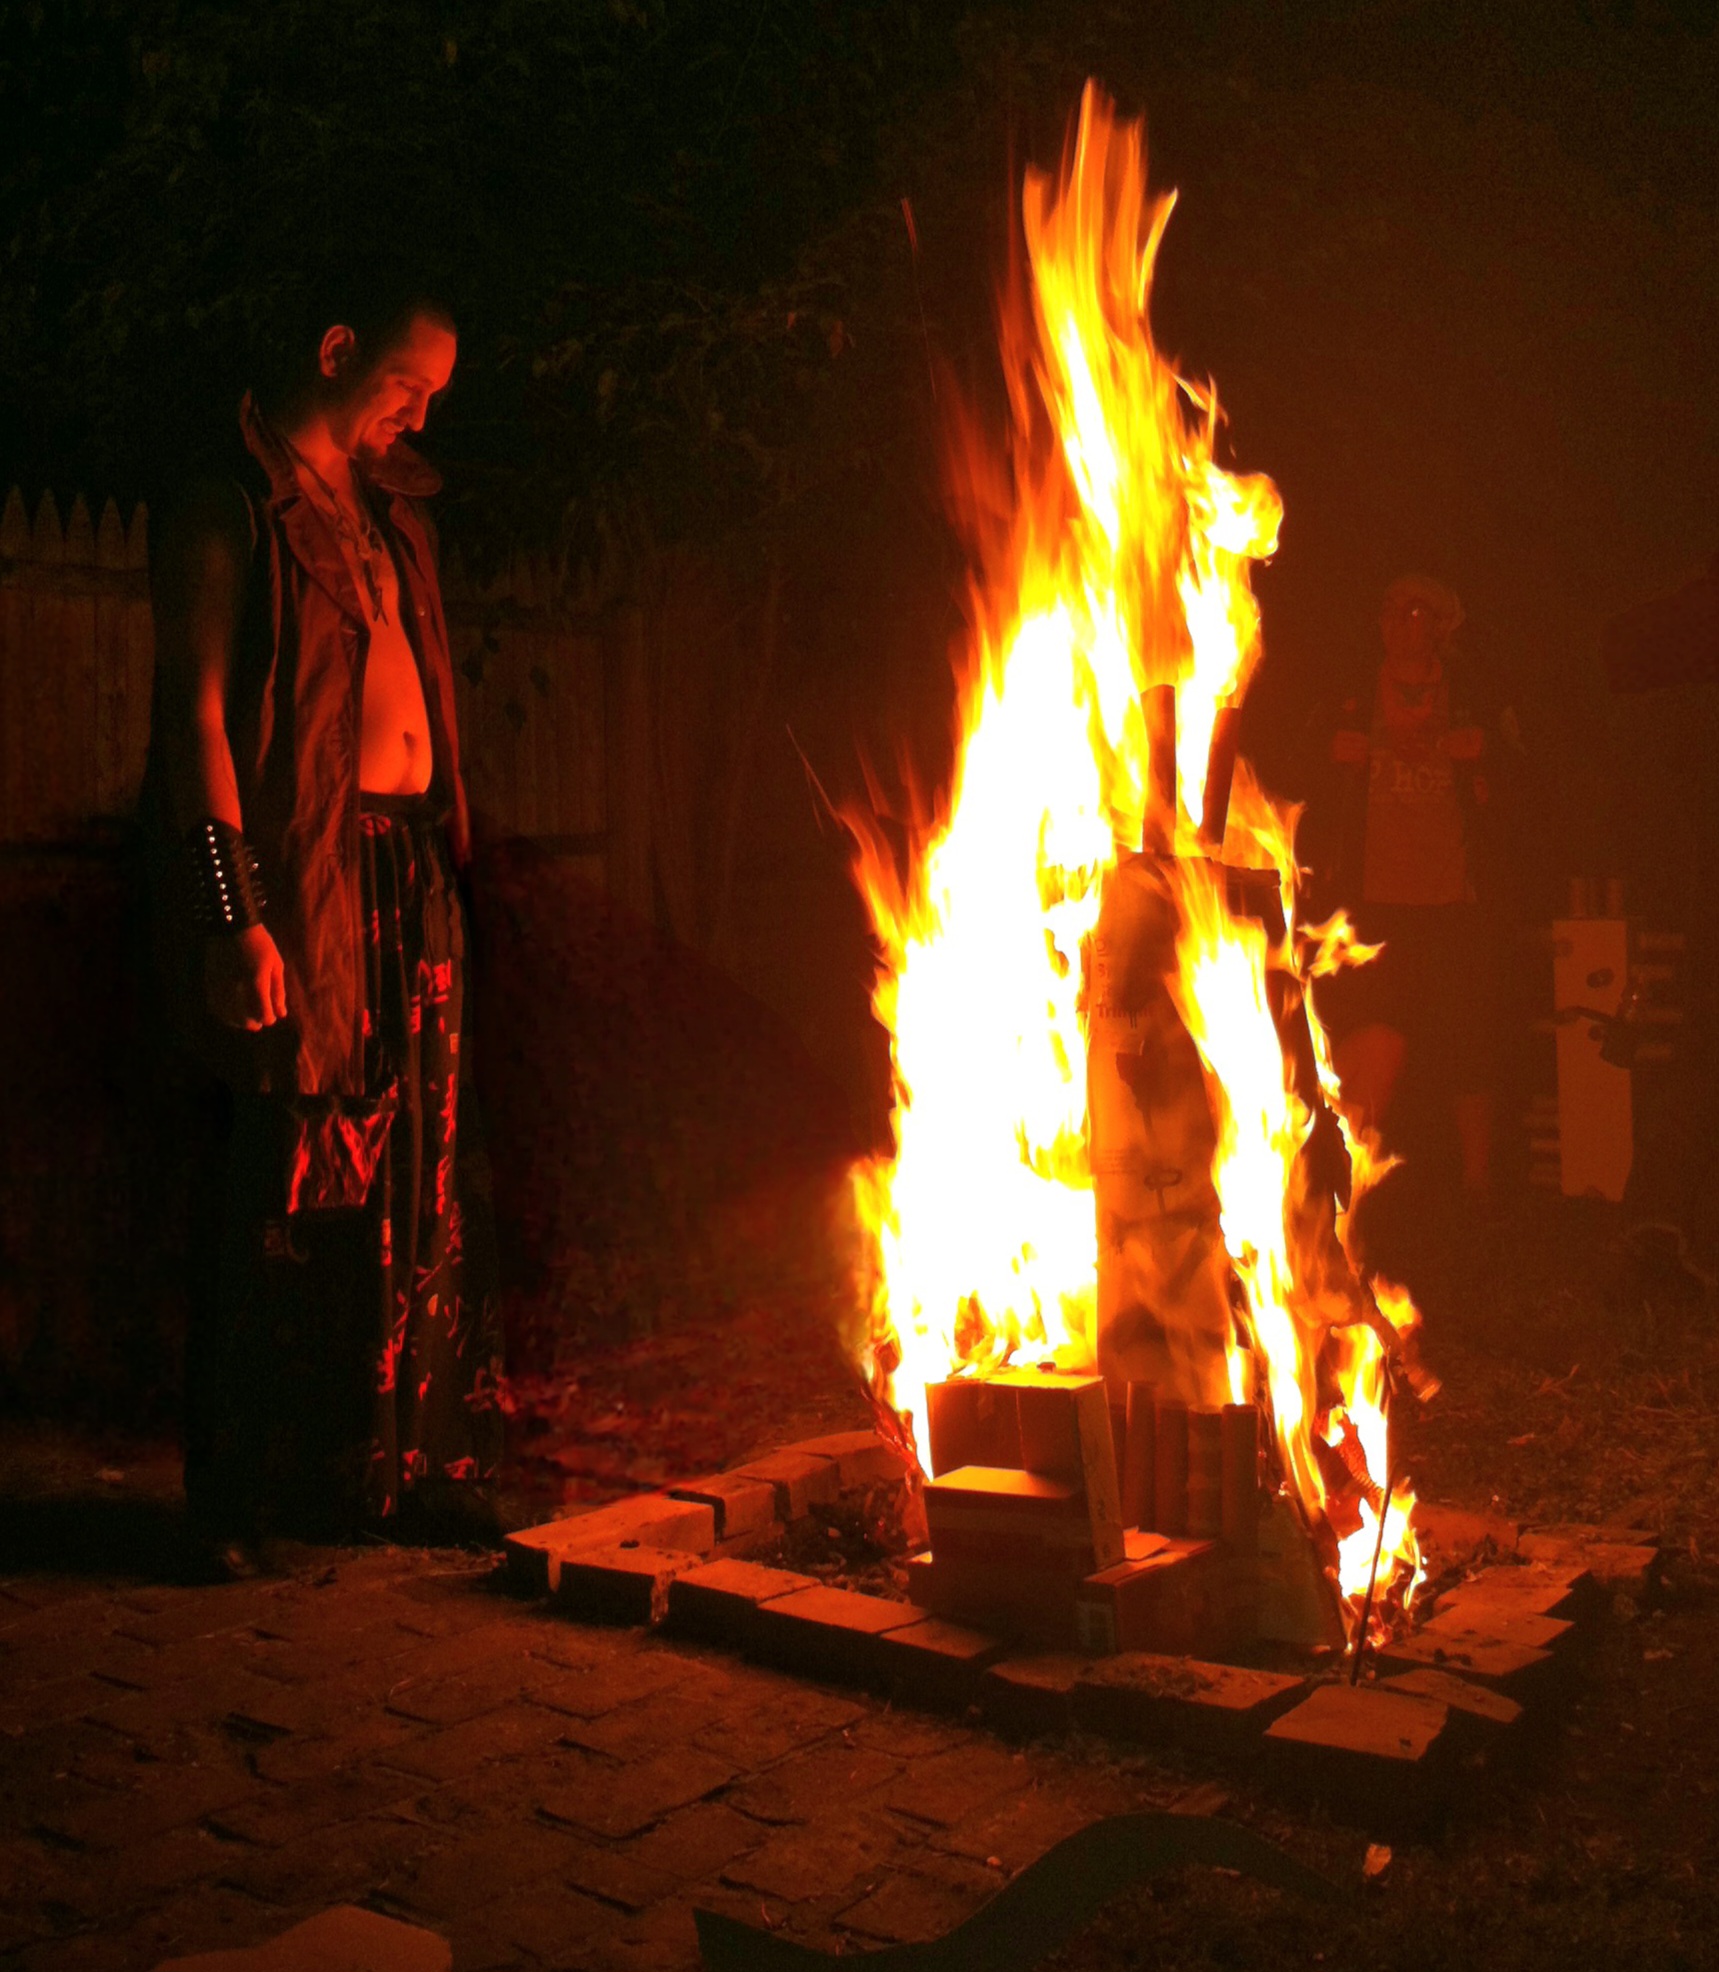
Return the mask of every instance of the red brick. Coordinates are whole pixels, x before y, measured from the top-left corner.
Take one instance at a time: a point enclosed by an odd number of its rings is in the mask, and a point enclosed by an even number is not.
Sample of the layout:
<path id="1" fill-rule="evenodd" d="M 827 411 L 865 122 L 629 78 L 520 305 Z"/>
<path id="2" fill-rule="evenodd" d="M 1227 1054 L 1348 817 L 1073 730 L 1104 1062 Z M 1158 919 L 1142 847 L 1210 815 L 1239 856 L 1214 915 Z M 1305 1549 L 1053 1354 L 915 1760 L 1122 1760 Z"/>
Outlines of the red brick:
<path id="1" fill-rule="evenodd" d="M 522 1679 L 518 1663 L 504 1660 L 468 1674 L 449 1677 L 423 1676 L 399 1681 L 391 1691 L 386 1709 L 396 1716 L 435 1726 L 453 1726 L 495 1711 L 519 1697 Z"/>
<path id="2" fill-rule="evenodd" d="M 1589 1570 L 1579 1567 L 1532 1563 L 1521 1566 L 1495 1567 L 1442 1593 L 1435 1604 L 1437 1618 L 1455 1609 L 1486 1609 L 1512 1615 L 1543 1615 L 1581 1623 L 1595 1615 L 1603 1604 L 1603 1595 Z"/>
<path id="3" fill-rule="evenodd" d="M 1123 1559 L 1124 1543 L 1119 1521 L 1099 1523 L 1091 1499 L 1074 1479 L 1017 1469 L 970 1466 L 939 1476 L 926 1485 L 924 1497 L 932 1550 L 939 1563 L 989 1565 L 1003 1571 L 1061 1572 L 1076 1580 Z"/>
<path id="4" fill-rule="evenodd" d="M 540 1823 L 522 1822 L 484 1827 L 469 1835 L 456 1834 L 452 1843 L 422 1858 L 409 1875 L 389 1879 L 389 1898 L 433 1917 L 449 1917 L 507 1893 L 531 1894 L 536 1885 L 565 1878 L 566 1867 L 580 1846 L 569 1836 Z"/>
<path id="5" fill-rule="evenodd" d="M 980 1626 L 1009 1638 L 1027 1638 L 1051 1648 L 1065 1648 L 1073 1644 L 1075 1629 L 1074 1600 L 1077 1584 L 1060 1568 L 1053 1572 L 1003 1568 L 987 1563 L 947 1562 L 928 1553 L 909 1558 L 907 1591 L 914 1604 L 948 1620 Z"/>
<path id="6" fill-rule="evenodd" d="M 1575 1626 L 1569 1621 L 1474 1597 L 1451 1599 L 1422 1627 L 1422 1636 L 1450 1637 L 1463 1640 L 1479 1638 L 1510 1641 L 1530 1647 L 1554 1652 L 1566 1646 L 1575 1633 Z"/>
<path id="7" fill-rule="evenodd" d="M 1379 1690 L 1433 1699 L 1449 1709 L 1452 1730 L 1474 1747 L 1489 1750 L 1505 1737 L 1514 1734 L 1523 1716 L 1523 1707 L 1509 1696 L 1447 1672 L 1424 1668 L 1380 1679 Z"/>
<path id="8" fill-rule="evenodd" d="M 227 1844 L 219 1881 L 261 1902 L 291 1907 L 305 1903 L 309 1885 L 320 1898 L 340 1897 L 357 1900 L 373 1892 L 431 1848 L 432 1833 L 379 1814 L 343 1824 L 336 1840 L 320 1828 L 283 1845 L 259 1850 L 243 1844 Z"/>
<path id="9" fill-rule="evenodd" d="M 862 1681 L 876 1674 L 881 1663 L 877 1639 L 888 1631 L 908 1628 L 922 1619 L 915 1606 L 845 1590 L 816 1586 L 767 1602 L 757 1609 L 753 1649 L 759 1656 L 797 1671 Z"/>
<path id="10" fill-rule="evenodd" d="M 1265 1746 L 1276 1782 L 1292 1794 L 1320 1799 L 1337 1815 L 1382 1830 L 1419 1828 L 1435 1817 L 1444 1800 L 1457 1739 L 1451 1732 L 1449 1708 L 1432 1698 L 1388 1691 L 1373 1685 L 1325 1684 L 1267 1728 Z"/>
<path id="11" fill-rule="evenodd" d="M 663 1492 L 623 1500 L 573 1517 L 555 1520 L 508 1536 L 505 1544 L 511 1578 L 524 1593 L 554 1593 L 563 1560 L 598 1547 L 633 1545 L 706 1553 L 714 1545 L 717 1530 L 713 1508 L 695 1501 L 676 1500 Z"/>
<path id="12" fill-rule="evenodd" d="M 127 1904 L 165 1895 L 220 1875 L 224 1864 L 231 1856 L 233 1847 L 197 1826 L 180 1826 L 126 1845 L 109 1870 L 104 1870 L 105 1888 L 115 1893 L 116 1903 Z"/>
<path id="13" fill-rule="evenodd" d="M 753 1771 L 829 1737 L 863 1726 L 868 1715 L 864 1706 L 850 1697 L 801 1682 L 772 1679 L 770 1692 L 761 1696 L 745 1714 L 735 1714 L 697 1732 L 696 1744 Z"/>
<path id="14" fill-rule="evenodd" d="M 180 1728 L 210 1725 L 234 1713 L 246 1713 L 253 1704 L 264 1705 L 279 1689 L 267 1680 L 236 1669 L 223 1678 L 190 1681 L 153 1690 L 119 1692 L 107 1686 L 105 1700 L 88 1706 L 82 1715 L 114 1732 L 152 1747 Z"/>
<path id="15" fill-rule="evenodd" d="M 759 1824 L 718 1802 L 704 1801 L 679 1811 L 655 1828 L 631 1841 L 627 1852 L 650 1867 L 669 1871 L 684 1880 L 695 1881 L 714 1875 L 741 1854 L 758 1846 L 766 1834 Z"/>
<path id="16" fill-rule="evenodd" d="M 1501 1637 L 1463 1636 L 1427 1630 L 1393 1639 L 1378 1653 L 1380 1667 L 1397 1672 L 1425 1668 L 1449 1671 L 1501 1691 L 1523 1703 L 1532 1704 L 1545 1698 L 1556 1681 L 1557 1667 L 1552 1652 Z"/>
<path id="17" fill-rule="evenodd" d="M 848 1744 L 845 1738 L 839 1737 L 797 1753 L 736 1786 L 727 1798 L 733 1807 L 761 1821 L 777 1823 L 808 1822 L 827 1817 L 831 1802 L 855 1804 L 895 1779 L 902 1771 L 901 1761 L 873 1748 Z"/>
<path id="18" fill-rule="evenodd" d="M 564 1735 L 567 1741 L 627 1763 L 692 1740 L 698 1733 L 747 1708 L 745 1698 L 738 1689 L 715 1689 L 695 1676 L 684 1687 L 671 1687 L 617 1708 L 596 1719 L 568 1723 Z M 687 1670 L 696 1674 L 702 1667 L 689 1663 Z"/>
<path id="19" fill-rule="evenodd" d="M 764 1536 L 776 1526 L 776 1498 L 774 1485 L 768 1480 L 734 1473 L 719 1473 L 670 1489 L 671 1498 L 710 1505 L 715 1513 L 717 1541 L 724 1542 Z"/>
<path id="20" fill-rule="evenodd" d="M 1640 1596 L 1651 1586 L 1661 1562 L 1660 1550 L 1655 1545 L 1604 1540 L 1572 1532 L 1523 1534 L 1519 1548 L 1528 1558 L 1555 1566 L 1576 1566 L 1586 1569 L 1605 1592 Z"/>
<path id="21" fill-rule="evenodd" d="M 667 1621 L 674 1629 L 734 1648 L 747 1648 L 757 1639 L 756 1614 L 762 1606 L 785 1595 L 818 1585 L 810 1577 L 733 1558 L 697 1566 L 677 1576 L 669 1589 Z"/>
<path id="22" fill-rule="evenodd" d="M 801 1903 L 816 1899 L 850 1900 L 901 1859 L 906 1848 L 900 1836 L 878 1816 L 853 1820 L 834 1828 L 789 1827 L 772 1834 L 765 1844 L 724 1870 L 723 1881 L 787 1903 Z"/>
<path id="23" fill-rule="evenodd" d="M 426 1736 L 410 1722 L 377 1711 L 355 1723 L 336 1723 L 328 1737 L 296 1736 L 254 1749 L 247 1758 L 260 1779 L 280 1785 L 296 1785 L 323 1778 L 340 1767 L 357 1765 L 374 1756 L 383 1756 Z"/>
<path id="24" fill-rule="evenodd" d="M 933 1826 L 950 1829 L 980 1809 L 996 1809 L 1009 1798 L 1031 1789 L 1033 1778 L 1024 1753 L 999 1747 L 986 1736 L 979 1736 L 941 1752 L 911 1760 L 903 1774 L 880 1797 L 880 1806 Z"/>
<path id="25" fill-rule="evenodd" d="M 766 1482 L 774 1488 L 777 1517 L 786 1523 L 804 1518 L 812 1506 L 831 1503 L 839 1497 L 841 1487 L 839 1467 L 829 1459 L 786 1450 L 736 1468 L 734 1476 Z"/>
<path id="26" fill-rule="evenodd" d="M 373 1768 L 334 1772 L 310 1785 L 282 1789 L 254 1787 L 250 1798 L 203 1817 L 216 1831 L 228 1837 L 262 1845 L 284 1845 L 394 1805 L 422 1787 L 410 1777 Z"/>
<path id="27" fill-rule="evenodd" d="M 1081 1657 L 1061 1654 L 1009 1657 L 988 1669 L 981 1680 L 980 1701 L 988 1722 L 1001 1731 L 1023 1737 L 1066 1731 L 1072 1724 L 1071 1694 L 1086 1661 Z"/>
<path id="28" fill-rule="evenodd" d="M 592 1759 L 562 1767 L 566 1785 L 545 1792 L 538 1804 L 548 1818 L 616 1839 L 635 1834 L 672 1812 L 723 1788 L 736 1777 L 734 1764 L 694 1748 L 681 1748 L 621 1769 Z"/>
<path id="29" fill-rule="evenodd" d="M 978 1681 L 985 1668 L 1004 1654 L 1005 1642 L 985 1632 L 934 1617 L 913 1622 L 909 1627 L 889 1631 L 878 1638 L 880 1677 L 885 1689 L 909 1699 L 940 1705 L 964 1705 L 978 1700 Z"/>
<path id="30" fill-rule="evenodd" d="M 615 1657 L 549 1668 L 533 1682 L 530 1694 L 532 1702 L 577 1718 L 593 1719 L 678 1681 L 684 1667 L 672 1653 L 630 1651 Z"/>
<path id="31" fill-rule="evenodd" d="M 1612 1545 L 1658 1547 L 1658 1537 L 1652 1528 L 1628 1522 L 1602 1522 L 1598 1523 L 1558 1522 L 1530 1530 L 1534 1536 L 1578 1543 L 1599 1543 Z"/>
<path id="32" fill-rule="evenodd" d="M 115 1850 L 216 1814 L 223 1816 L 262 1791 L 253 1776 L 233 1766 L 188 1764 L 145 1768 L 149 1778 L 135 1788 L 102 1794 L 38 1817 L 42 1826 L 86 1849 Z"/>
<path id="33" fill-rule="evenodd" d="M 557 1605 L 580 1620 L 646 1626 L 661 1621 L 667 1611 L 670 1586 L 678 1575 L 701 1564 L 699 1555 L 640 1546 L 600 1548 L 562 1558 L 554 1599 Z"/>
<path id="34" fill-rule="evenodd" d="M 1160 1552 L 1098 1572 L 1081 1585 L 1075 1601 L 1076 1634 L 1081 1647 L 1095 1655 L 1137 1651 L 1195 1655 L 1230 1651 L 1252 1635 L 1254 1569 L 1251 1561 L 1231 1555 L 1214 1543 L 1171 1539 Z"/>
<path id="35" fill-rule="evenodd" d="M 613 1908 L 570 1889 L 538 1887 L 530 1896 L 510 1899 L 495 1907 L 495 1917 L 485 1921 L 510 1943 L 524 1949 L 544 1965 L 581 1965 L 588 1962 L 582 1947 L 611 1935 L 618 1919 Z"/>
<path id="36" fill-rule="evenodd" d="M 11 1738 L 38 1727 L 70 1721 L 95 1712 L 115 1699 L 115 1688 L 83 1672 L 65 1677 L 46 1680 L 24 1692 L 0 1698 L 0 1738 Z"/>
<path id="37" fill-rule="evenodd" d="M 874 1431 L 860 1430 L 828 1435 L 796 1443 L 785 1448 L 787 1452 L 833 1460 L 837 1464 L 842 1491 L 859 1490 L 874 1484 L 897 1482 L 905 1476 L 907 1462 L 903 1453 L 887 1443 Z"/>
<path id="38" fill-rule="evenodd" d="M 556 1714 L 534 1705 L 515 1701 L 506 1708 L 433 1732 L 422 1734 L 382 1750 L 378 1755 L 381 1764 L 437 1782 L 452 1780 L 497 1761 L 535 1752 L 554 1743 L 562 1734 L 564 1721 Z"/>
<path id="39" fill-rule="evenodd" d="M 561 1839 L 565 1850 L 558 1867 L 560 1878 L 574 1888 L 629 1912 L 640 1912 L 681 1890 L 678 1878 L 619 1849 L 567 1837 Z"/>
<path id="40" fill-rule="evenodd" d="M 928 1942 L 943 1937 L 994 1895 L 1000 1886 L 997 1875 L 962 1859 L 925 1857 L 926 1867 L 889 1873 L 868 1895 L 839 1914 L 843 1928 L 886 1943 Z"/>
<path id="41" fill-rule="evenodd" d="M 1087 1666 L 1071 1692 L 1075 1724 L 1112 1736 L 1153 1741 L 1166 1740 L 1236 1752 L 1253 1745 L 1271 1722 L 1297 1704 L 1308 1692 L 1306 1678 L 1162 1654 L 1126 1653 Z"/>
<path id="42" fill-rule="evenodd" d="M 869 1710 L 842 1734 L 850 1744 L 874 1748 L 911 1765 L 974 1741 L 972 1729 L 931 1713 L 889 1707 Z"/>

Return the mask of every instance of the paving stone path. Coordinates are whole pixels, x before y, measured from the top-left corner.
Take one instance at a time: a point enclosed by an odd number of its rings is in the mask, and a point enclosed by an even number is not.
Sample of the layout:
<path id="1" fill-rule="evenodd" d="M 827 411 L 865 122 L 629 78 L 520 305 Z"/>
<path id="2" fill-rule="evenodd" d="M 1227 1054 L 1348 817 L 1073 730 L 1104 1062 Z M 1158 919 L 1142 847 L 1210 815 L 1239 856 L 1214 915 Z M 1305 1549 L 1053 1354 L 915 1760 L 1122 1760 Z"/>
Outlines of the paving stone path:
<path id="1" fill-rule="evenodd" d="M 166 1957 L 259 1942 L 333 1902 L 358 1902 L 439 1930 L 453 1941 L 455 1972 L 538 1966 L 661 1972 L 698 1965 L 691 1912 L 701 1904 L 847 1951 L 940 1934 L 1061 1837 L 1101 1814 L 1171 1804 L 1189 1788 L 1167 1770 L 1041 1745 L 1021 1751 L 977 1728 L 891 1708 L 655 1635 L 582 1627 L 498 1592 L 487 1558 L 383 1549 L 303 1554 L 290 1577 L 213 1589 L 146 1586 L 31 1573 L 0 1584 L 0 1962 L 30 1972 L 144 1971 Z"/>

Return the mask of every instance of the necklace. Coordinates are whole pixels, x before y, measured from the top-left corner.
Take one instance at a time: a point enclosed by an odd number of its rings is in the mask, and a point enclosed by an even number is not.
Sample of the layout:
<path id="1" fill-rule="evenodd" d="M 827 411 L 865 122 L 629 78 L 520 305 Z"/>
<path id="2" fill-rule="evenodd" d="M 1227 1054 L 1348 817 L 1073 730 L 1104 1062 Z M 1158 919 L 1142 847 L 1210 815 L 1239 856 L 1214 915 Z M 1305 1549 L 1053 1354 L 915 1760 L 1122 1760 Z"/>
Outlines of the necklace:
<path id="1" fill-rule="evenodd" d="M 386 582 L 388 550 L 361 490 L 354 481 L 355 502 L 344 499 L 306 457 L 287 442 L 295 462 L 323 496 L 313 502 L 333 526 L 374 621 L 386 619 Z"/>

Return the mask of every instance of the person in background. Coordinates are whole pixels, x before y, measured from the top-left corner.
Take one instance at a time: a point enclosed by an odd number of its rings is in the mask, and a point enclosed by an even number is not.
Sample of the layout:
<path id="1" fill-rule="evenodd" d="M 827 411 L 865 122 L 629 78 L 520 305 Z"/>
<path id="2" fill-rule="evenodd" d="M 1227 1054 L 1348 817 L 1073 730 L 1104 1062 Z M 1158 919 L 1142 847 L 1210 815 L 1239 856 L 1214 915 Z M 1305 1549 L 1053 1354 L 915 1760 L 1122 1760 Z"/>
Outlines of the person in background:
<path id="1" fill-rule="evenodd" d="M 457 1165 L 465 938 L 456 877 L 469 848 L 448 646 L 426 500 L 440 480 L 407 443 L 452 375 L 458 346 L 451 316 L 407 278 L 358 267 L 333 281 L 280 375 L 240 404 L 225 461 L 184 489 L 159 532 L 151 572 L 158 666 L 144 804 L 158 968 L 178 1034 L 205 1071 L 210 1134 L 200 1178 L 186 1369 L 186 1490 L 193 1523 L 214 1573 L 250 1573 L 266 1531 L 334 1538 L 364 1525 L 422 1539 L 494 1531 L 487 1493 L 500 1453 L 498 1326 L 489 1282 L 474 1277 Z"/>
<path id="2" fill-rule="evenodd" d="M 1372 1129 L 1383 1131 L 1410 1065 L 1449 1102 L 1465 1193 L 1483 1197 L 1490 1188 L 1496 1014 L 1494 941 L 1482 852 L 1497 757 L 1520 746 L 1513 715 L 1506 709 L 1487 730 L 1452 642 L 1464 615 L 1456 594 L 1432 578 L 1409 574 L 1390 585 L 1379 618 L 1383 651 L 1372 693 L 1347 700 L 1328 743 L 1333 796 L 1325 805 L 1326 847 L 1321 873 L 1328 903 L 1347 908 L 1363 941 L 1384 946 L 1380 957 L 1321 986 L 1321 1012 L 1333 1034 L 1334 1061 L 1345 1096 Z"/>

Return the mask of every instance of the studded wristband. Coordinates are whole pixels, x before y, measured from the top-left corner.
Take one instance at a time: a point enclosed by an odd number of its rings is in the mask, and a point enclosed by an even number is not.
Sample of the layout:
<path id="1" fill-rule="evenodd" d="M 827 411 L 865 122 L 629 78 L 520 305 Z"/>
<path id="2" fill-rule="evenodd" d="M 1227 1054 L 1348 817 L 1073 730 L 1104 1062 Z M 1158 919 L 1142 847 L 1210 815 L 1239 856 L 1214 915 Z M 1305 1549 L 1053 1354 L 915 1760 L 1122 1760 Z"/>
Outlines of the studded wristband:
<path id="1" fill-rule="evenodd" d="M 233 935 L 261 923 L 266 901 L 255 858 L 238 828 L 212 817 L 205 817 L 192 827 L 186 841 L 194 910 L 200 928 L 213 935 Z"/>

